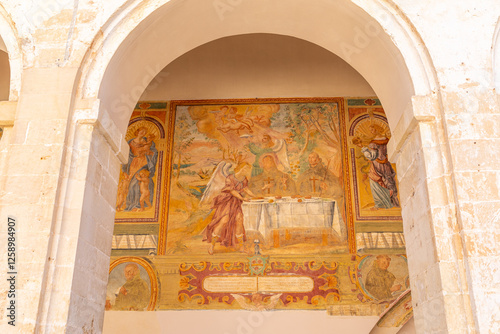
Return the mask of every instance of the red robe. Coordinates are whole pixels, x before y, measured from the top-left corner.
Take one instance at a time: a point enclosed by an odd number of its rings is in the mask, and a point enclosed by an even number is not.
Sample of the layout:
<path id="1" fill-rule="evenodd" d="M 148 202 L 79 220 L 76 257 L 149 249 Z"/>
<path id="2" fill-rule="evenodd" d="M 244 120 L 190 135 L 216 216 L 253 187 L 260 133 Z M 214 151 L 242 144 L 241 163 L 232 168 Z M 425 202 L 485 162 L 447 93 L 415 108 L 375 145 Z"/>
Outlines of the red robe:
<path id="1" fill-rule="evenodd" d="M 214 198 L 212 209 L 215 211 L 211 221 L 205 229 L 204 234 L 203 241 L 212 242 L 213 234 L 214 229 L 222 223 L 222 219 L 226 216 L 230 218 L 222 229 L 219 242 L 226 247 L 233 246 L 237 243 L 236 236 L 236 226 L 238 222 L 238 219 L 243 219 L 242 205 L 242 200 L 232 195 L 231 191 L 236 191 L 240 193 L 248 186 L 248 179 L 246 178 L 242 181 L 238 181 L 232 173 L 225 179 L 225 185 L 220 194 Z M 245 232 L 243 230 L 243 240 L 246 240 Z M 244 224 L 242 220 L 240 224 Z"/>

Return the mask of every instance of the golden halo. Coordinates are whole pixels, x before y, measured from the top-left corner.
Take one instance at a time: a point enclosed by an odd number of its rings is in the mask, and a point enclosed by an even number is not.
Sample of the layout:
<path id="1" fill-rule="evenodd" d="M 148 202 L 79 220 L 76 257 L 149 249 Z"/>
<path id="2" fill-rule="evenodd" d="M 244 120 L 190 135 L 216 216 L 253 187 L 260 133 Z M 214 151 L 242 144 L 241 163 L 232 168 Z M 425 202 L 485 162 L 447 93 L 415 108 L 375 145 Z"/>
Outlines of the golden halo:
<path id="1" fill-rule="evenodd" d="M 151 134 L 155 135 L 155 140 L 161 139 L 160 138 L 160 132 L 156 125 L 153 123 L 149 121 L 145 120 L 141 120 L 129 125 L 126 136 L 125 138 L 127 142 L 135 137 L 136 132 L 139 128 L 144 127 L 147 131 L 146 135 Z"/>
<path id="2" fill-rule="evenodd" d="M 382 120 L 373 118 L 368 118 L 359 122 L 356 127 L 354 131 L 354 137 L 358 137 L 364 142 L 369 142 L 376 137 L 383 136 L 390 139 L 391 135 L 389 127 L 387 123 Z M 371 127 L 373 124 L 378 130 L 376 134 L 372 134 Z"/>

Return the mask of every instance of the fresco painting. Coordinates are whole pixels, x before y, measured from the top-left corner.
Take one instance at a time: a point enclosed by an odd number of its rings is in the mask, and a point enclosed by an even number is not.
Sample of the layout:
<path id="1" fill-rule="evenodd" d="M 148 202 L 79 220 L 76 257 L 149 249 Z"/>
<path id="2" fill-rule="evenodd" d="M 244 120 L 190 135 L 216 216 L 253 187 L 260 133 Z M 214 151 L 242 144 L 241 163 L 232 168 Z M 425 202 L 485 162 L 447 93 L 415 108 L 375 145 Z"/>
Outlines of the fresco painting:
<path id="1" fill-rule="evenodd" d="M 387 152 L 387 145 L 391 137 L 390 131 L 385 114 L 381 108 L 350 108 L 349 140 L 350 158 L 354 175 L 355 204 L 356 218 L 360 220 L 378 220 L 401 221 L 401 208 L 397 184 L 396 167 L 389 160 Z"/>
<path id="2" fill-rule="evenodd" d="M 133 218 L 149 218 L 153 220 L 157 219 L 160 204 L 159 197 L 161 177 L 161 170 L 163 154 L 160 143 L 164 142 L 164 131 L 160 122 L 150 117 L 146 118 L 142 117 L 134 120 L 130 123 L 126 136 L 126 140 L 130 149 L 127 163 L 121 166 L 117 196 L 116 209 L 117 213 L 116 217 L 117 221 L 135 220 Z"/>
<path id="3" fill-rule="evenodd" d="M 372 255 L 361 258 L 357 271 L 357 277 L 361 290 L 368 298 L 379 301 L 390 301 L 394 300 L 401 294 L 409 288 L 408 270 L 406 257 L 402 255 L 394 255 L 381 254 L 377 255 Z"/>
<path id="4" fill-rule="evenodd" d="M 401 233 L 402 225 L 396 169 L 387 156 L 387 145 L 390 140 L 390 132 L 380 100 L 373 98 L 296 98 L 292 99 L 261 99 L 140 102 L 132 115 L 126 137 L 131 153 L 121 167 L 106 310 L 201 309 L 245 309 L 249 310 L 328 309 L 336 305 L 353 305 L 371 310 L 369 305 L 385 303 L 408 289 L 407 270 L 404 254 L 404 242 L 379 244 L 378 239 Z M 356 242 L 371 237 L 375 238 L 363 249 Z"/>
<path id="5" fill-rule="evenodd" d="M 107 290 L 106 301 L 106 310 L 131 311 L 142 311 L 154 309 L 154 302 L 156 298 L 157 283 L 151 265 L 142 259 L 130 258 L 116 261 L 111 266 Z"/>
<path id="6" fill-rule="evenodd" d="M 167 254 L 211 254 L 219 252 L 249 252 L 255 239 L 260 240 L 262 249 L 269 254 L 298 254 L 324 252 L 328 253 L 345 251 L 347 247 L 342 152 L 338 103 L 296 103 L 176 106 L 173 144 L 174 148 L 167 235 Z"/>

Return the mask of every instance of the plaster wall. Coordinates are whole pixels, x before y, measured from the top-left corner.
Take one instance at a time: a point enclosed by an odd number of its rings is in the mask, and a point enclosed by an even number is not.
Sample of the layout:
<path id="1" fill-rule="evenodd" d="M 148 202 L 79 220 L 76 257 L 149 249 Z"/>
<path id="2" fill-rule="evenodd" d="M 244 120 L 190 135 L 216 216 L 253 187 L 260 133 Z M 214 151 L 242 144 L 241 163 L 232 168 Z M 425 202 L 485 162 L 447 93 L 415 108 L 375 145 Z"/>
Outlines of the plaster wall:
<path id="1" fill-rule="evenodd" d="M 160 70 L 185 52 L 216 38 L 247 33 L 276 33 L 301 38 L 322 46 L 340 56 L 362 74 L 388 110 L 394 140 L 391 153 L 398 165 L 417 332 L 432 333 L 496 333 L 500 331 L 499 299 L 500 165 L 495 149 L 500 146 L 500 116 L 499 97 L 494 88 L 498 70 L 493 63 L 500 2 L 493 0 L 467 2 L 422 0 L 372 1 L 296 1 L 292 4 L 276 1 L 221 1 L 228 9 L 221 20 L 213 2 L 181 1 L 73 1 L 65 0 L 35 1 L 1 0 L 0 5 L 0 32 L 15 65 L 11 77 L 11 100 L 18 101 L 16 105 L 0 105 L 2 121 L 14 125 L 7 128 L 0 144 L 2 159 L 0 167 L 0 220 L 12 215 L 18 219 L 18 309 L 16 329 L 7 325 L 4 312 L 0 316 L 1 333 L 24 332 L 100 331 L 104 301 L 106 263 L 110 247 L 97 236 L 103 230 L 110 231 L 112 212 L 108 206 L 99 207 L 91 203 L 113 203 L 117 166 L 127 153 L 123 135 L 133 105 Z M 370 20 L 378 22 L 380 35 L 369 35 L 363 44 L 360 33 Z M 6 238 L 0 239 L 0 264 L 5 267 Z M 96 280 L 79 279 L 76 269 L 95 274 Z M 99 192 L 92 193 L 87 187 L 97 181 Z M 6 309 L 7 298 L 0 300 L 0 309 Z M 7 291 L 6 280 L 1 280 L 0 290 Z M 123 72 L 123 65 L 139 71 Z M 5 224 L 1 224 L 0 233 L 6 235 Z M 5 113 L 5 107 L 16 113 Z M 143 45 L 156 45 L 152 50 Z"/>
<path id="2" fill-rule="evenodd" d="M 321 311 L 292 311 L 282 312 L 278 311 L 265 313 L 246 311 L 217 312 L 195 311 L 169 312 L 165 311 L 152 312 L 107 312 L 104 323 L 104 333 L 129 333 L 138 332 L 155 334 L 160 333 L 169 334 L 182 333 L 232 334 L 255 333 L 269 334 L 278 332 L 299 333 L 305 333 L 313 331 L 319 334 L 337 332 L 341 333 L 368 334 L 379 318 L 375 316 L 341 317 L 332 317 Z"/>

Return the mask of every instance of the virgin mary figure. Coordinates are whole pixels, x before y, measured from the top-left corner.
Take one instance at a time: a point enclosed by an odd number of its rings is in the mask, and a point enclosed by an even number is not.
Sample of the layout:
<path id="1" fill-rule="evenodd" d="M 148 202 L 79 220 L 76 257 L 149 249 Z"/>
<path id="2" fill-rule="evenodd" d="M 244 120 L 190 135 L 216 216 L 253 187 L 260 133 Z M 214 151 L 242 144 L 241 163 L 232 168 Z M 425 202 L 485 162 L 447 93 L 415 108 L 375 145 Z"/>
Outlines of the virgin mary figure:
<path id="1" fill-rule="evenodd" d="M 158 151 L 154 142 L 155 134 L 149 133 L 147 127 L 139 127 L 135 132 L 135 137 L 129 140 L 128 142 L 130 149 L 128 163 L 123 165 L 122 166 L 122 170 L 129 183 L 126 201 L 126 207 L 124 211 L 137 211 L 141 210 L 140 198 L 141 198 L 140 182 L 141 177 L 137 177 L 138 173 L 146 169 L 149 173 L 147 184 L 149 191 L 149 203 L 153 203 L 154 191 L 154 185 L 153 178 L 155 174 L 158 157 Z"/>

